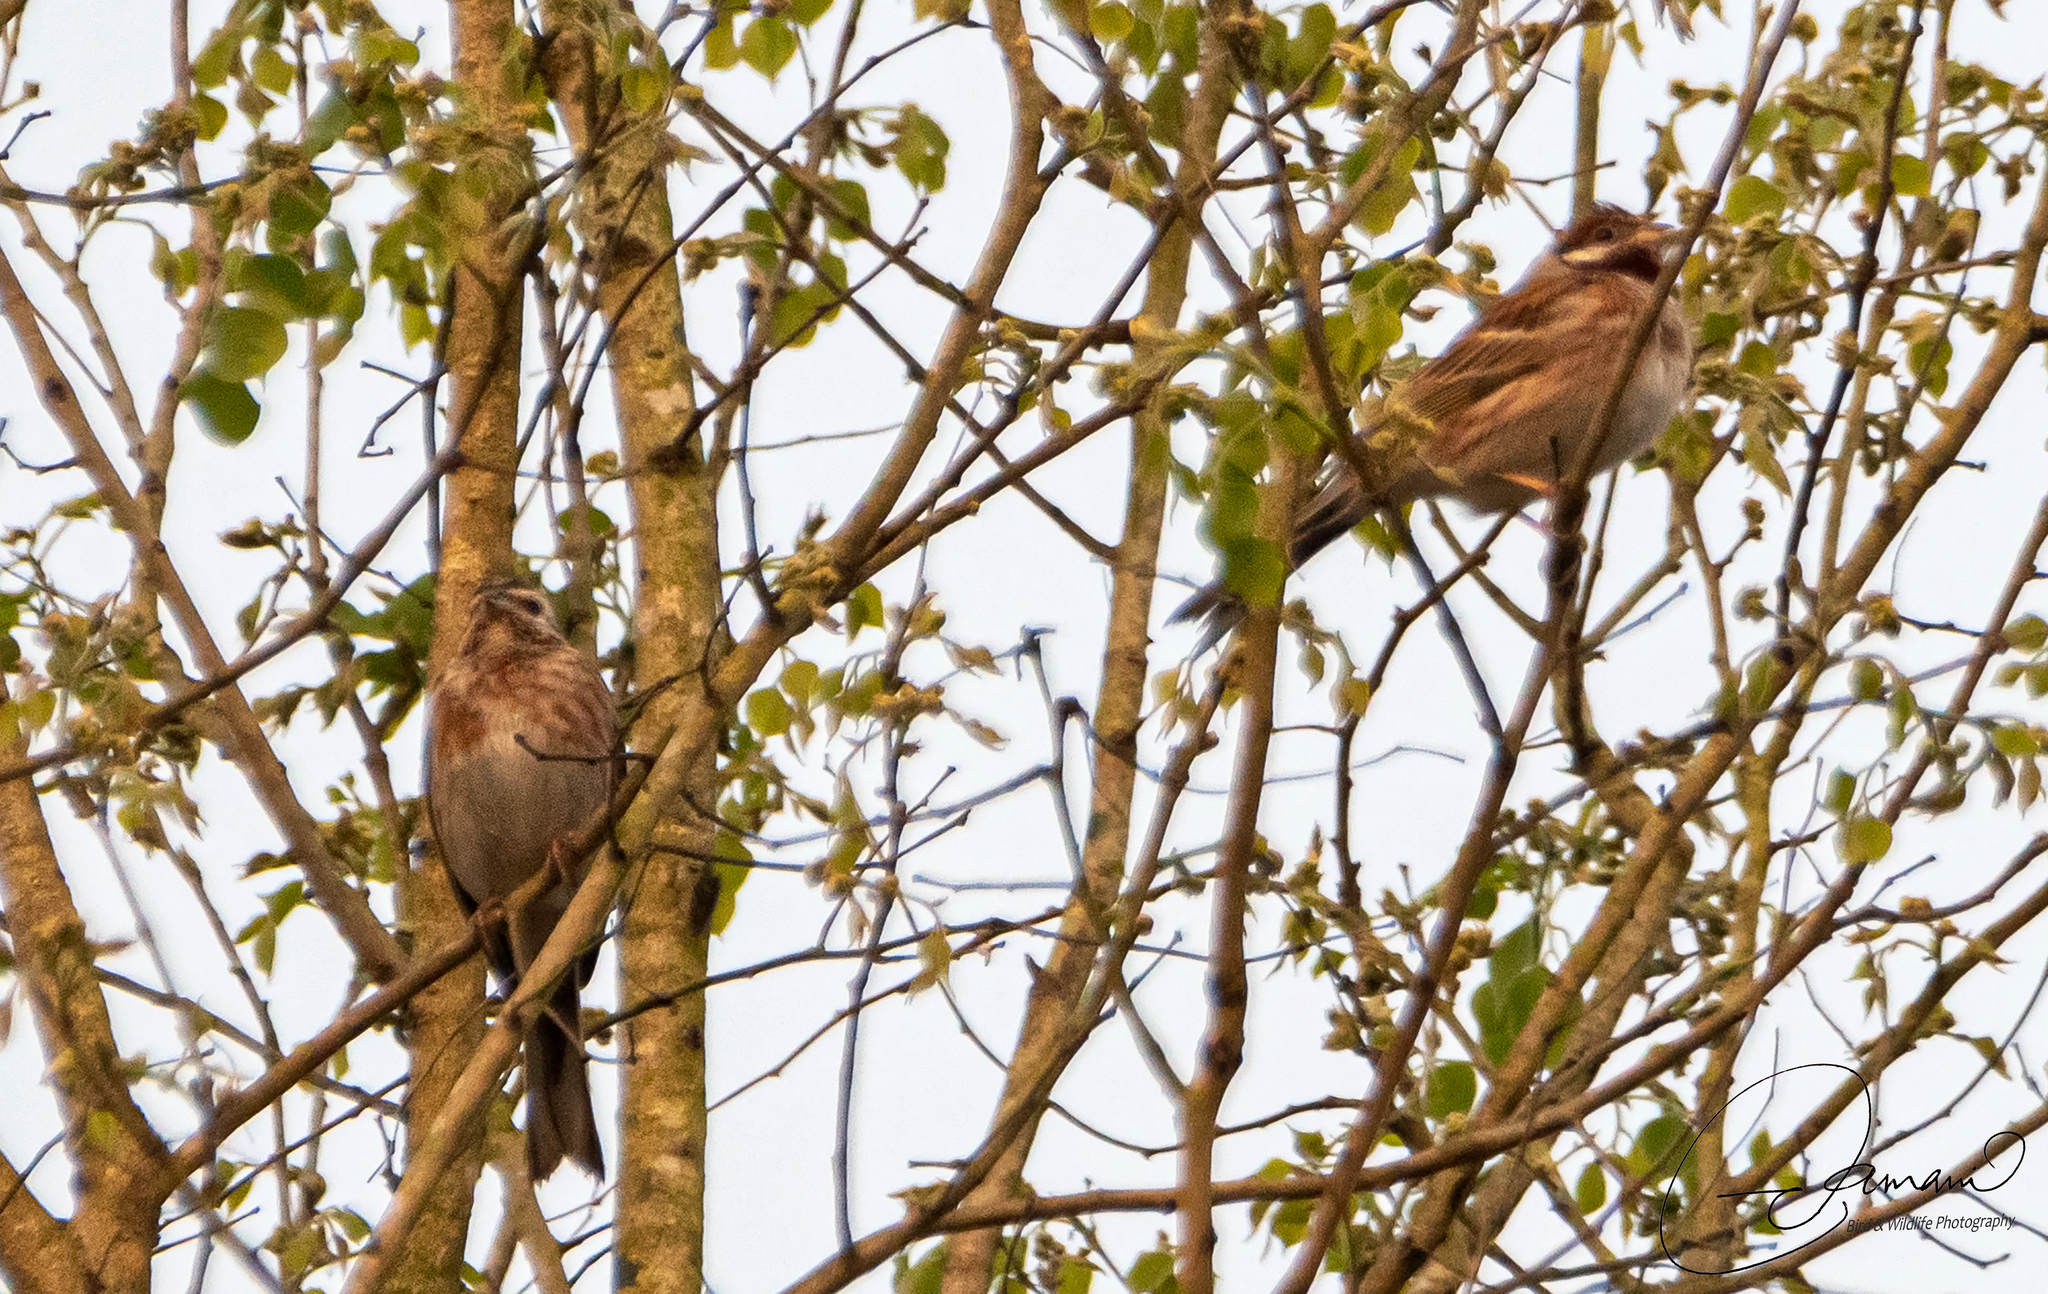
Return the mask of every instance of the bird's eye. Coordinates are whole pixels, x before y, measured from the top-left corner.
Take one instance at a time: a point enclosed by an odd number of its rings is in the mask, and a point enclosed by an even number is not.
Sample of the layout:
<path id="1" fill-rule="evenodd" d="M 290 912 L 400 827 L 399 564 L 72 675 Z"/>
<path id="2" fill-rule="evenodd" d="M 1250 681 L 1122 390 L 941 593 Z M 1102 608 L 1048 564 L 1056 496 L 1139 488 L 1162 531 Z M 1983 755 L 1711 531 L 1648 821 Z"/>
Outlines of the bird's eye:
<path id="1" fill-rule="evenodd" d="M 1595 237 L 1597 241 L 1610 242 L 1616 238 L 1618 232 L 1611 226 L 1603 226 L 1596 232 Z"/>

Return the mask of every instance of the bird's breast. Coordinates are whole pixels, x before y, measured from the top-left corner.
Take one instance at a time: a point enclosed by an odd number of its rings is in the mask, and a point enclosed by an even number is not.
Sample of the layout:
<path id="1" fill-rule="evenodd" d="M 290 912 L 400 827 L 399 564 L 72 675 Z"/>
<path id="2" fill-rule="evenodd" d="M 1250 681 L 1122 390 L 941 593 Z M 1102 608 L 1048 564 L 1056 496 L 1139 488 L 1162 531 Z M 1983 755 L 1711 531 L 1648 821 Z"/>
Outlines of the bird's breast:
<path id="1" fill-rule="evenodd" d="M 1682 316 L 1676 303 L 1667 302 L 1653 331 L 1640 356 L 1617 413 L 1615 435 L 1603 456 L 1602 468 L 1622 463 L 1649 448 L 1677 411 L 1688 388 L 1691 375 L 1691 353 Z"/>
<path id="2" fill-rule="evenodd" d="M 465 669 L 453 672 L 433 698 L 430 712 L 433 748 L 429 766 L 430 808 L 444 859 L 459 884 L 474 900 L 508 894 L 541 866 L 554 842 L 581 830 L 605 805 L 613 781 L 610 757 L 616 734 L 609 695 L 599 678 L 579 662 L 517 661 L 518 668 Z"/>

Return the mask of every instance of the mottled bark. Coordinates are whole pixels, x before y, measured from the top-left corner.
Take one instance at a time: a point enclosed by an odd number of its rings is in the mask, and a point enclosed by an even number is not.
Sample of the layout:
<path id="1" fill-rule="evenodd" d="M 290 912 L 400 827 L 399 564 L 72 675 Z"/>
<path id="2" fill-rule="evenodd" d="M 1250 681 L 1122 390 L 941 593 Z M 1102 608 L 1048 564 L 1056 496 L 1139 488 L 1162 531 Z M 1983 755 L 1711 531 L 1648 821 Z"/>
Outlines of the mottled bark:
<path id="1" fill-rule="evenodd" d="M 600 74 L 593 56 L 623 27 L 638 41 L 653 42 L 625 8 L 588 0 L 551 0 L 542 11 L 553 38 L 544 71 L 579 156 L 577 232 L 590 258 L 600 311 L 610 334 L 608 355 L 633 515 L 633 670 L 636 690 L 660 690 L 641 715 L 636 747 L 717 705 L 704 688 L 721 612 L 715 501 L 716 481 L 700 442 L 670 447 L 695 406 L 678 273 L 666 253 L 675 233 L 667 183 L 672 144 L 661 109 L 637 113 L 622 103 L 615 78 Z M 705 998 L 697 993 L 620 1026 L 622 1092 L 615 1256 L 618 1288 L 697 1294 L 702 1284 L 705 1117 Z M 706 974 L 717 875 L 708 862 L 717 826 L 697 810 L 715 801 L 715 750 L 707 744 L 688 752 L 678 807 L 651 825 L 651 840 L 635 841 L 620 946 L 621 975 L 628 999 L 695 982 Z"/>
<path id="2" fill-rule="evenodd" d="M 18 972 L 48 1063 L 47 1079 L 62 1112 L 65 1148 L 75 1165 L 73 1218 L 56 1224 L 17 1180 L 14 1168 L 0 1169 L 0 1272 L 13 1287 L 147 1292 L 158 1205 L 166 1189 L 162 1143 L 130 1096 L 127 1065 L 118 1050 L 94 966 L 94 949 L 58 862 L 30 779 L 0 782 L 0 894 Z M 0 723 L 0 758 L 16 761 L 27 754 L 20 727 L 12 721 Z"/>
<path id="3" fill-rule="evenodd" d="M 465 463 L 447 478 L 436 594 L 436 634 L 428 674 L 437 674 L 457 641 L 473 591 L 484 578 L 510 572 L 519 400 L 523 265 L 527 248 L 512 241 L 504 220 L 529 195 L 531 158 L 523 123 L 516 116 L 525 59 L 510 0 L 458 0 L 453 6 L 456 80 L 465 95 L 459 123 L 468 144 L 455 171 L 456 205 L 445 364 L 449 377 L 448 434 L 457 438 Z M 483 967 L 474 960 L 414 999 L 411 1018 L 408 1120 L 415 1138 L 440 1109 L 483 1036 Z M 480 1125 L 391 1262 L 385 1288 L 395 1291 L 444 1291 L 458 1281 L 483 1151 Z M 438 855 L 432 850 L 408 876 L 401 895 L 401 919 L 417 948 L 437 947 L 457 937 L 466 919 Z"/>

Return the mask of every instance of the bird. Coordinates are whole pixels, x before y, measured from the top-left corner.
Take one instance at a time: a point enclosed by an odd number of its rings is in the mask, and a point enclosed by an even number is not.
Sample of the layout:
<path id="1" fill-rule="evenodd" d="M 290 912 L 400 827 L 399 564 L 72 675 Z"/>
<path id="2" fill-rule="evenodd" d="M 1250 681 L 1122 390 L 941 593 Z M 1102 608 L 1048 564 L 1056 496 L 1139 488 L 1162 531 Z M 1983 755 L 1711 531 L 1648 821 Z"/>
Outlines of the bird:
<path id="1" fill-rule="evenodd" d="M 555 871 L 555 884 L 487 930 L 486 953 L 495 976 L 507 989 L 517 984 L 566 910 L 587 867 L 587 859 L 571 856 L 572 842 L 608 805 L 616 779 L 617 722 L 612 698 L 593 661 L 564 638 L 542 592 L 511 579 L 495 579 L 477 587 L 458 646 L 429 692 L 427 769 L 429 818 L 444 861 L 466 911 L 503 900 L 545 868 Z M 528 1164 L 535 1182 L 551 1176 L 565 1156 L 601 1180 L 603 1157 L 589 1087 L 580 1021 L 579 987 L 589 982 L 594 949 L 558 982 L 545 1008 L 528 1022 L 523 1040 L 526 1075 Z"/>
<path id="2" fill-rule="evenodd" d="M 1608 431 L 1597 446 L 1589 442 L 1592 426 L 1614 385 L 1629 338 L 1648 308 L 1676 231 L 1617 206 L 1602 202 L 1568 225 L 1511 290 L 1495 299 L 1446 349 L 1390 394 L 1381 425 L 1367 429 L 1366 442 L 1399 419 L 1422 432 L 1408 447 L 1394 446 L 1377 485 L 1367 486 L 1344 455 L 1330 456 L 1313 495 L 1295 517 L 1286 556 L 1293 571 L 1380 507 L 1447 495 L 1482 513 L 1512 512 L 1549 493 L 1576 470 L 1590 478 L 1642 453 L 1666 426 L 1689 388 L 1695 344 L 1681 307 L 1667 294 Z M 1216 642 L 1243 617 L 1243 603 L 1218 582 L 1201 589 L 1172 614 L 1169 622 L 1205 621 L 1203 648 Z"/>

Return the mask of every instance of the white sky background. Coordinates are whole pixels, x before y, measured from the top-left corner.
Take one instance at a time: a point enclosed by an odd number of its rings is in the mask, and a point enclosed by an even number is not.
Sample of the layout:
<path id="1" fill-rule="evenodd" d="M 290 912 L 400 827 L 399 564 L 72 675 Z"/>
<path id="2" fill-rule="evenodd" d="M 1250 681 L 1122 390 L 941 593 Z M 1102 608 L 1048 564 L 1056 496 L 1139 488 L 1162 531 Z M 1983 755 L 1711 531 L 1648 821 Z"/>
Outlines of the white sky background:
<path id="1" fill-rule="evenodd" d="M 833 1250 L 829 1156 L 837 1034 L 714 1119 L 708 1280 L 720 1294 L 780 1288 Z M 1464 829 L 1485 748 L 1465 692 L 1430 626 L 1419 626 L 1361 738 L 1362 756 L 1417 745 L 1361 773 L 1356 811 L 1368 890 L 1429 886 Z M 927 1181 L 981 1139 L 998 1076 L 931 993 L 868 1014 L 857 1110 L 858 1234 L 898 1216 L 888 1192 Z M 928 569 L 955 638 L 1003 650 L 1025 625 L 1044 626 L 1053 688 L 1093 705 L 1108 577 L 1020 498 L 1008 494 L 934 548 Z M 32 3 L 19 74 L 40 81 L 51 118 L 29 129 L 8 165 L 18 183 L 57 191 L 167 94 L 165 5 Z M 2040 360 L 2028 357 L 1971 449 L 1992 471 L 1954 474 L 1883 572 L 1909 615 L 1980 624 L 2043 487 Z M 186 422 L 172 476 L 168 542 L 226 646 L 238 643 L 232 617 L 269 562 L 213 541 L 248 516 L 294 512 L 272 477 L 301 477 L 303 384 L 288 359 L 269 379 L 264 425 L 246 446 L 223 449 Z M 965 278 L 998 198 L 1008 106 L 987 35 L 961 31 L 930 41 L 863 84 L 850 101 L 883 106 L 914 98 L 952 135 L 948 184 L 924 215 L 917 256 L 956 283 Z M 356 458 L 363 430 L 399 391 L 356 360 L 424 372 L 386 328 L 382 291 L 328 382 L 325 526 L 345 546 L 370 529 L 422 466 L 415 415 L 385 428 L 393 457 Z M 909 397 L 897 364 L 848 317 L 769 369 L 753 405 L 755 443 L 895 423 Z M 1084 183 L 1057 184 L 1000 302 L 1008 311 L 1065 324 L 1085 321 L 1143 244 L 1142 222 Z M 1227 1124 L 1323 1094 L 1363 1091 L 1363 1063 L 1320 1050 L 1328 990 L 1302 976 L 1254 974 L 1248 1057 L 1223 1113 Z M 1670 79 L 1738 82 L 1751 14 L 1732 2 L 1727 27 L 1703 12 L 1692 45 L 1645 21 L 1646 67 L 1616 56 L 1603 128 L 1603 197 L 1639 208 L 1646 117 L 1666 115 Z M 1594 675 L 1599 718 L 1612 734 L 1682 727 L 1711 693 L 1699 611 L 1683 601 L 1622 641 Z M 720 988 L 711 996 L 711 1092 L 720 1096 L 769 1067 L 845 1002 L 845 963 Z M 953 880 L 1059 880 L 1068 872 L 1037 790 L 977 813 L 972 826 L 907 861 L 907 872 Z M 2039 1239 L 2006 1231 L 1960 1243 L 1973 1255 L 2013 1255 L 1985 1276 L 1907 1235 L 1872 1236 L 1808 1272 L 1831 1288 L 1884 1291 L 1968 1279 L 1985 1288 L 2024 1288 L 2019 1271 L 2044 1257 Z M 916 790 L 956 763 L 943 803 L 1045 758 L 1046 724 L 1032 685 L 1007 678 L 950 685 L 948 698 L 1013 739 L 1001 755 L 939 735 L 910 779 Z M 763 540 L 785 549 L 810 508 L 841 516 L 889 442 L 882 436 L 756 458 Z M 1116 1021 L 1099 1031 L 1055 1095 L 1077 1115 L 1134 1143 L 1168 1145 L 1173 1115 Z M 86 268 L 132 376 L 160 373 L 175 324 L 145 266 L 149 238 L 133 227 L 104 231 Z M 178 989 L 247 1027 L 246 1011 L 181 881 L 127 847 L 118 854 L 154 923 Z M 1368 657 L 1391 606 L 1413 598 L 1412 583 L 1345 544 L 1290 586 Z M 231 771 L 209 758 L 201 784 L 210 822 L 200 859 L 231 928 L 255 915 L 257 888 L 236 884 L 239 864 L 277 841 Z M 819 895 L 790 875 L 759 872 L 713 957 L 724 968 L 810 945 L 826 915 Z M 2028 829 L 2009 808 L 1902 830 L 1889 865 L 1939 852 L 1937 893 L 1964 894 L 1999 867 Z M 271 993 L 287 1047 L 332 1017 L 346 954 L 316 915 L 289 923 Z M 1114 1153 L 1049 1117 L 1029 1174 L 1040 1192 L 1171 1182 L 1175 1161 Z M 1105 433 L 1033 478 L 1098 537 L 1114 541 L 1123 500 L 1124 436 Z M 1271 769 L 1325 774 L 1270 793 L 1261 828 L 1291 862 L 1329 811 L 1329 739 L 1307 732 L 1276 741 Z M 22 1165 L 57 1127 L 25 1011 L 0 1059 L 0 1151 Z M 1950 48 L 2025 83 L 2042 72 L 2048 11 L 2017 0 L 2003 25 L 1964 0 Z M 967 1019 L 999 1053 L 1012 1041 L 1029 941 L 1010 941 L 992 960 L 957 963 L 951 979 Z M 125 938 L 134 926 L 100 843 L 48 801 L 53 828 L 95 938 Z M 1744 1073 L 1848 1056 L 1800 993 L 1787 986 L 1752 1040 Z M 1502 150 L 1522 176 L 1569 170 L 1573 87 L 1562 76 L 1540 86 Z M 1139 993 L 1140 1004 L 1186 1074 L 1206 1011 L 1199 962 L 1168 961 Z M 1999 1031 L 2033 989 L 2045 950 L 2037 933 L 2001 975 L 1978 973 L 1952 1002 L 1970 1034 Z M 745 70 L 711 79 L 712 101 L 766 139 L 807 110 L 799 67 L 771 90 Z M 1931 1113 L 1910 1084 L 1945 1095 L 1974 1069 L 1974 1052 L 1939 1040 L 1897 1070 L 1880 1099 L 1892 1125 Z M 1952 1163 L 2029 1101 L 1992 1083 L 1896 1171 Z M 1663 479 L 1623 468 L 1611 547 L 1616 554 L 1661 551 L 1666 514 Z M 8 445 L 30 462 L 64 457 L 10 347 L 0 347 Z M 730 269 L 690 285 L 692 343 L 722 372 L 738 352 Z M 1499 698 L 1513 695 L 1527 647 L 1473 590 L 1455 598 Z M 1486 205 L 1461 234 L 1491 246 L 1509 283 L 1547 235 L 1528 207 Z M 864 297 L 915 352 L 927 353 L 945 316 L 931 297 L 886 275 Z M 379 1204 L 374 1137 L 335 1137 L 321 1164 L 333 1203 Z M 299 725 L 284 750 L 308 802 L 351 761 L 353 739 Z M 1222 1274 L 1232 1289 L 1269 1285 L 1285 1256 L 1245 1240 L 1245 1210 L 1220 1211 Z M 87 487 L 76 473 L 36 477 L 0 463 L 0 524 L 14 524 Z M 1735 498 L 1762 497 L 1781 545 L 1780 500 L 1727 463 L 1700 506 L 1719 547 L 1736 532 Z M 58 547 L 63 570 L 105 591 L 125 572 L 126 547 L 79 527 Z M 1198 581 L 1210 571 L 1190 507 L 1171 512 L 1164 567 Z M 124 1046 L 159 1060 L 179 1051 L 161 1019 L 113 998 Z M 1281 1128 L 1219 1146 L 1218 1176 L 1246 1174 L 1290 1145 Z M 390 4 L 383 11 L 403 33 L 422 23 L 428 62 L 446 66 L 443 6 Z M 1695 182 L 1718 146 L 1727 110 L 1698 108 L 1680 137 Z M 951 924 L 1056 898 L 968 891 L 943 902 Z M 1161 905 L 1157 936 L 1206 947 L 1207 906 Z M 377 564 L 408 579 L 424 567 L 423 524 L 416 515 Z M 908 4 L 871 5 L 863 51 L 885 48 L 910 29 Z M 1221 799 L 1193 795 L 1173 840 L 1186 847 L 1212 839 Z M 1280 721 L 1326 722 L 1328 702 L 1289 673 Z M 1110 1219 L 1111 1251 L 1127 1262 L 1169 1218 Z M 315 644 L 258 673 L 251 691 L 266 692 L 325 663 Z M 31 290 L 60 319 L 62 300 L 2 220 L 0 232 Z M 672 185 L 679 212 L 730 179 L 731 167 L 707 165 Z M 910 214 L 902 186 L 873 183 L 876 228 L 896 234 Z M 353 1081 L 375 1088 L 398 1072 L 381 1043 L 357 1045 Z M 1539 538 L 1516 526 L 1490 569 L 1532 572 Z M 1468 316 L 1448 297 L 1441 316 L 1406 339 L 1433 354 Z M 1086 101 L 1079 72 L 1042 47 L 1039 69 L 1067 101 Z M 2040 1226 L 2048 1216 L 2026 1171 L 1997 1202 Z M 1984 186 L 1985 247 L 2005 241 L 2019 217 L 1996 204 L 1995 180 Z M 1509 1250 L 1533 1265 L 1549 1250 L 1542 1221 L 1509 1234 Z M 416 722 L 393 753 L 401 794 L 416 784 Z M 1794 903 L 1834 865 L 1824 845 L 1792 878 Z M 1227 205 L 1245 235 L 1260 238 L 1259 198 L 1238 194 Z M 65 1183 L 54 1161 L 31 1180 L 45 1202 L 61 1208 Z M 1068 744 L 1075 811 L 1085 813 L 1084 746 Z M 167 1132 L 188 1126 L 182 1097 L 151 1102 Z M 1563 183 L 1531 192 L 1552 222 L 1570 203 Z M 267 1154 L 267 1123 L 237 1137 L 229 1153 Z M 1222 786 L 1228 754 L 1197 764 L 1196 787 Z M 543 1196 L 552 1212 L 581 1198 L 568 1173 Z M 1184 422 L 1175 443 L 1184 461 L 1200 462 L 1200 429 Z M 1275 946 L 1277 908 L 1249 934 L 1254 954 Z M 1616 596 L 1635 575 L 1618 555 L 1601 588 Z M 246 1287 L 230 1261 L 216 1257 L 212 1288 Z M 368 185 L 346 209 L 366 220 L 385 200 Z M 195 5 L 195 51 L 224 6 Z M 2020 1038 L 2031 1068 L 2048 1058 L 2038 1026 Z M 182 1288 L 188 1258 L 173 1250 L 159 1276 Z M 1376 251 L 1404 247 L 1419 229 L 1412 214 Z M 1164 634 L 1153 667 L 1169 665 L 1188 640 Z M 1903 646 L 1929 666 L 1947 658 L 1939 641 Z M 1856 985 L 1826 997 L 1855 1026 Z M 591 428 L 608 427 L 608 393 L 597 383 Z M 900 601 L 912 570 L 903 562 L 882 583 Z M 119 967 L 153 983 L 154 967 L 135 951 Z M 548 549 L 544 524 L 530 516 L 524 548 Z M 1505 932 L 1527 909 L 1509 900 L 1492 923 Z M 1959 338 L 1954 374 L 1968 373 L 1975 339 Z M 1830 32 L 1844 4 L 1807 5 Z M 1198 268 L 1198 308 L 1223 301 Z M 1335 1135 L 1340 1117 L 1294 1120 Z M 480 1221 L 471 1253 L 480 1262 L 490 1229 Z M 1531 779 L 1509 803 L 1555 788 Z M 55 238 L 69 222 L 52 210 L 43 226 Z M 943 671 L 935 652 L 909 672 Z M 616 490 L 599 504 L 625 518 Z M 736 227 L 741 203 L 711 229 Z"/>

